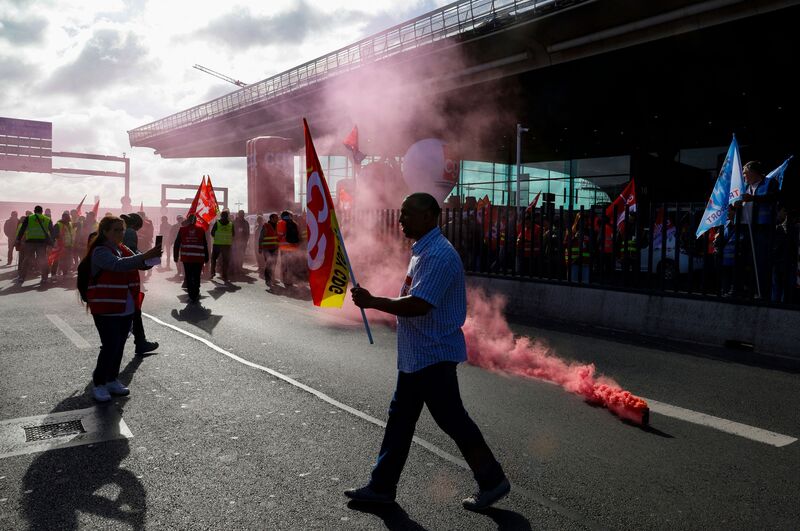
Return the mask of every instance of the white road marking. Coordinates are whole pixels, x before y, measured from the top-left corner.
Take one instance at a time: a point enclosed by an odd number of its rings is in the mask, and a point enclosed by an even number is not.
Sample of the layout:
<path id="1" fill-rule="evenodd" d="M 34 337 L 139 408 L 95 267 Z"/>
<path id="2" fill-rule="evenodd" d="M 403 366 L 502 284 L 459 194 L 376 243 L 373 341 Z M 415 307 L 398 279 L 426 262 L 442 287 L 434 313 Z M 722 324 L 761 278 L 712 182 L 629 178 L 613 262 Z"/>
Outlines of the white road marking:
<path id="1" fill-rule="evenodd" d="M 152 315 L 143 312 L 142 315 L 161 325 L 201 342 L 213 350 L 245 365 L 265 372 L 311 394 L 333 406 L 380 427 L 386 428 L 385 422 L 338 401 L 323 393 L 277 371 L 251 362 L 223 349 L 206 339 L 185 330 L 179 327 L 165 322 Z M 575 512 L 554 502 L 545 496 L 513 484 L 512 493 L 520 494 L 589 529 L 596 530 L 601 530 L 605 528 Z M 471 471 L 466 461 L 447 452 L 433 444 L 414 435 L 413 441 L 420 446 L 447 461 L 463 469 Z"/>
<path id="2" fill-rule="evenodd" d="M 80 349 L 87 349 L 92 348 L 90 344 L 63 320 L 59 316 L 52 314 L 46 314 L 46 317 L 60 330 Z"/>
<path id="3" fill-rule="evenodd" d="M 728 433 L 777 447 L 782 447 L 797 442 L 796 438 L 721 418 L 660 402 L 647 398 L 641 397 L 647 402 L 651 412 L 683 420 L 688 422 L 710 427 Z"/>

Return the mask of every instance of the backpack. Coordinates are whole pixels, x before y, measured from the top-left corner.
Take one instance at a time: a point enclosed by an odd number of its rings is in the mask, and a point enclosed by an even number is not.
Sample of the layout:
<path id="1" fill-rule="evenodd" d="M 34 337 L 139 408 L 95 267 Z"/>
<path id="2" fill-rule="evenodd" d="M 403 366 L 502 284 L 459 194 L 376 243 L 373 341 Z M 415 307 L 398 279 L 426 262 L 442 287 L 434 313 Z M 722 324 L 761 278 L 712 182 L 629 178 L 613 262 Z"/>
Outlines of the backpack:
<path id="1" fill-rule="evenodd" d="M 292 220 L 286 220 L 286 239 L 287 243 L 295 244 L 300 242 L 299 235 L 298 227 L 296 223 Z"/>
<path id="2" fill-rule="evenodd" d="M 87 295 L 89 282 L 91 274 L 91 256 L 88 256 L 82 259 L 77 268 L 77 288 L 81 299 L 84 303 L 88 303 Z"/>

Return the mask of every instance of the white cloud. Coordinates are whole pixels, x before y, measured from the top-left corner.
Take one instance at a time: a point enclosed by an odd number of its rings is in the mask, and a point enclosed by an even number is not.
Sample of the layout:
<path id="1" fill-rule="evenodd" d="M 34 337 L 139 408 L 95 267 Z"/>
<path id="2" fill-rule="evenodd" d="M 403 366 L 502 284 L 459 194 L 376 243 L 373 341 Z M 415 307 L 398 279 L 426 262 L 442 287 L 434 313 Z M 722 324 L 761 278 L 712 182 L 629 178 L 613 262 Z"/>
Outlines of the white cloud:
<path id="1" fill-rule="evenodd" d="M 134 204 L 158 205 L 161 183 L 196 183 L 204 173 L 211 174 L 216 186 L 229 186 L 232 200 L 246 202 L 246 163 L 244 159 L 162 159 L 149 149 L 129 147 L 127 130 L 209 100 L 236 88 L 191 68 L 195 62 L 246 82 L 255 82 L 356 41 L 365 36 L 447 3 L 441 0 L 404 2 L 393 0 L 341 0 L 319 1 L 273 0 L 269 2 L 202 2 L 183 0 L 50 0 L 6 2 L 0 4 L 0 116 L 53 122 L 54 150 L 118 155 L 125 152 L 131 157 L 131 197 Z M 52 202 L 79 200 L 84 194 L 101 196 L 102 205 L 119 205 L 123 181 L 109 178 L 81 178 L 0 171 L 3 184 L 1 200 Z M 93 165 L 89 162 L 58 159 L 55 165 L 120 170 L 112 165 Z"/>

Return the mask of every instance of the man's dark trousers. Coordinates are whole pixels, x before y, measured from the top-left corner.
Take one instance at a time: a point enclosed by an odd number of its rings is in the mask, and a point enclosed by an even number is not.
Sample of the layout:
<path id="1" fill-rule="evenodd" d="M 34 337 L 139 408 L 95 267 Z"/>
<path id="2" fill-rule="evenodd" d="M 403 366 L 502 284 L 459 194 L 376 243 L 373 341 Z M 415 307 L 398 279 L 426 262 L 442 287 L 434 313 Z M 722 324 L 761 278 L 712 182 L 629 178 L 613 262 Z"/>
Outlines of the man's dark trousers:
<path id="1" fill-rule="evenodd" d="M 495 487 L 504 477 L 504 473 L 485 441 L 479 429 L 463 407 L 459 392 L 455 362 L 440 362 L 413 373 L 399 372 L 396 389 L 390 407 L 386 430 L 377 461 L 372 473 L 370 485 L 377 492 L 394 493 L 409 452 L 416 424 L 423 406 L 427 406 L 438 426 L 454 440 L 471 469 L 480 488 L 488 490 Z"/>
<path id="2" fill-rule="evenodd" d="M 191 262 L 183 262 L 184 267 L 187 290 L 189 298 L 193 301 L 197 301 L 199 299 L 201 278 L 203 263 Z"/>

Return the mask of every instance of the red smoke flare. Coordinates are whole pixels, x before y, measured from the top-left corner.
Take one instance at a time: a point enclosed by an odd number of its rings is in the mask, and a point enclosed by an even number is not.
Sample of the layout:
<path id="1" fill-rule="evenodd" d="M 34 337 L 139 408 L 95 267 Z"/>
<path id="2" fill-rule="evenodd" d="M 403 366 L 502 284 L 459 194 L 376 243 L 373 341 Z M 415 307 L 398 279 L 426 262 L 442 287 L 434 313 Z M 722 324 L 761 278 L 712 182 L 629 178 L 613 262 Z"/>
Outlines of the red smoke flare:
<path id="1" fill-rule="evenodd" d="M 489 370 L 542 379 L 556 383 L 568 391 L 585 397 L 589 402 L 602 405 L 620 417 L 644 426 L 648 422 L 649 410 L 646 402 L 619 387 L 612 379 L 597 375 L 594 364 L 569 363 L 555 356 L 550 349 L 525 337 L 515 337 L 503 315 L 505 300 L 499 295 L 489 297 L 481 290 L 471 288 L 468 292 L 468 314 L 464 329 L 469 363 Z"/>

